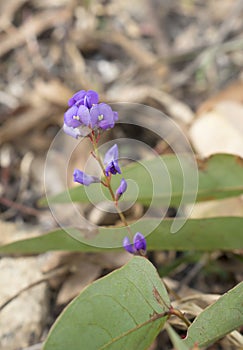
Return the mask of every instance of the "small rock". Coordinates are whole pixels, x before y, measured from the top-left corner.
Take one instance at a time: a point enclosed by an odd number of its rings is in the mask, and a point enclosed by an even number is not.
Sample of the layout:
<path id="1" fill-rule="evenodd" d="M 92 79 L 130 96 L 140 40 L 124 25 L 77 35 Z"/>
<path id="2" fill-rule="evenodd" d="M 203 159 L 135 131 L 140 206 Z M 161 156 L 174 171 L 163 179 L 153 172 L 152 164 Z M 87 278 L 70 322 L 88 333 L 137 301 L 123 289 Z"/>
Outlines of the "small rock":
<path id="1" fill-rule="evenodd" d="M 3 307 L 0 313 L 0 348 L 6 350 L 15 350 L 29 345 L 39 341 L 41 335 L 47 318 L 49 301 L 47 283 L 43 282 L 32 287 L 30 285 L 44 278 L 40 270 L 38 258 L 29 257 L 17 258 L 4 257 L 0 261 L 0 307 Z M 20 293 L 20 291 L 29 286 L 30 288 Z M 12 300 L 9 299 L 16 295 L 16 297 Z M 11 301 L 4 306 L 4 304 L 10 300 Z"/>

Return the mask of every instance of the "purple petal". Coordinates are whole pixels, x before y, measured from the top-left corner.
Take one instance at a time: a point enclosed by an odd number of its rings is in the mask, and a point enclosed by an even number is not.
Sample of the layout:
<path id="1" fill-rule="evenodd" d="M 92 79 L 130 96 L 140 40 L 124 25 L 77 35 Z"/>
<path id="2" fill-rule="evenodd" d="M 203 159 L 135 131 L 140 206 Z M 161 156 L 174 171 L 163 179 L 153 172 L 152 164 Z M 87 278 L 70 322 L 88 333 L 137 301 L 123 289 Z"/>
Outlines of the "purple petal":
<path id="1" fill-rule="evenodd" d="M 119 155 L 118 151 L 118 147 L 116 143 L 115 145 L 112 146 L 106 153 L 104 157 L 104 164 L 106 165 L 110 163 L 115 160 L 118 160 Z"/>
<path id="2" fill-rule="evenodd" d="M 87 108 L 91 108 L 94 104 L 97 104 L 99 100 L 99 96 L 97 92 L 92 90 L 88 90 L 85 96 L 84 97 L 84 104 Z"/>
<path id="3" fill-rule="evenodd" d="M 104 159 L 104 163 L 106 166 L 105 170 L 106 176 L 109 176 L 109 173 L 114 175 L 118 173 L 121 174 L 121 170 L 118 164 L 118 148 L 117 144 L 114 144 L 106 153 Z"/>
<path id="4" fill-rule="evenodd" d="M 134 237 L 133 241 L 134 243 L 134 247 L 137 252 L 142 251 L 146 252 L 146 240 L 144 236 L 139 232 L 137 232 Z"/>
<path id="5" fill-rule="evenodd" d="M 98 93 L 92 90 L 84 91 L 86 90 L 80 90 L 73 95 L 72 98 L 69 99 L 68 104 L 71 108 L 74 104 L 75 105 L 78 107 L 81 105 L 83 105 L 87 107 L 87 108 L 91 108 L 93 104 L 97 104 L 99 99 L 99 97 Z"/>
<path id="6" fill-rule="evenodd" d="M 104 105 L 108 107 L 110 107 L 107 105 L 102 103 L 100 104 L 94 105 L 90 110 L 90 114 L 93 119 L 94 117 L 94 119 L 98 125 L 99 127 L 100 125 L 100 123 L 106 118 L 107 110 L 107 109 Z"/>
<path id="7" fill-rule="evenodd" d="M 92 183 L 95 183 L 100 182 L 100 179 L 96 177 L 86 174 L 78 169 L 75 169 L 73 173 L 74 182 L 77 182 L 83 185 L 88 186 Z"/>
<path id="8" fill-rule="evenodd" d="M 123 246 L 126 251 L 132 254 L 134 254 L 135 253 L 134 248 L 130 241 L 128 237 L 125 237 L 123 240 Z"/>
<path id="9" fill-rule="evenodd" d="M 116 193 L 116 195 L 120 197 L 126 190 L 127 188 L 127 183 L 124 178 L 122 178 L 120 184 L 120 185 L 117 190 Z"/>
<path id="10" fill-rule="evenodd" d="M 84 125 L 89 126 L 91 126 L 92 128 L 91 122 L 90 113 L 89 109 L 85 106 L 84 105 L 80 105 L 78 109 L 78 114 L 80 118 L 80 119 Z"/>
<path id="11" fill-rule="evenodd" d="M 113 128 L 115 124 L 114 116 L 114 112 L 112 110 L 110 106 L 104 103 L 100 103 L 99 105 L 100 115 L 101 116 L 103 116 L 102 120 L 100 116 L 99 120 L 99 127 L 105 130 L 109 128 Z"/>
<path id="12" fill-rule="evenodd" d="M 67 110 L 64 115 L 64 121 L 67 126 L 75 128 L 81 125 L 80 116 L 79 118 L 78 111 L 78 107 L 74 105 Z"/>
<path id="13" fill-rule="evenodd" d="M 77 139 L 79 136 L 83 136 L 82 135 L 79 129 L 77 128 L 70 127 L 68 126 L 64 123 L 63 127 L 63 131 L 68 135 L 73 137 Z"/>
<path id="14" fill-rule="evenodd" d="M 109 128 L 113 128 L 115 124 L 115 120 L 114 113 L 109 105 L 108 105 L 104 103 L 100 103 L 101 104 L 94 105 L 91 109 L 90 111 L 92 116 L 93 115 L 97 118 L 99 127 L 105 130 Z"/>
<path id="15" fill-rule="evenodd" d="M 86 94 L 86 91 L 85 90 L 81 90 L 77 92 L 72 96 L 73 97 L 69 99 L 68 104 L 70 107 L 74 105 L 77 101 L 83 101 Z"/>
<path id="16" fill-rule="evenodd" d="M 118 164 L 118 161 L 111 161 L 113 162 L 109 163 L 105 169 L 105 172 L 106 176 L 109 176 L 109 173 L 114 175 L 118 173 L 121 174 L 121 170 Z"/>

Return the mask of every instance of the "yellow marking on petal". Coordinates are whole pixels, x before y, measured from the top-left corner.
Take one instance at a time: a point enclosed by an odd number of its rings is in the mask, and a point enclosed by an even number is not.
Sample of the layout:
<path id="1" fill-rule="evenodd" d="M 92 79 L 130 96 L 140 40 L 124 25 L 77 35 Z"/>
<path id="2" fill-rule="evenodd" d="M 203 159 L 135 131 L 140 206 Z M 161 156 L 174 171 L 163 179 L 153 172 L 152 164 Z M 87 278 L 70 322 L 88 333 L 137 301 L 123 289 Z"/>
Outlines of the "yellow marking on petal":
<path id="1" fill-rule="evenodd" d="M 80 117 L 78 116 L 73 116 L 73 119 L 80 121 Z"/>
<path id="2" fill-rule="evenodd" d="M 99 122 L 100 121 L 104 119 L 104 115 L 99 115 L 98 118 Z"/>

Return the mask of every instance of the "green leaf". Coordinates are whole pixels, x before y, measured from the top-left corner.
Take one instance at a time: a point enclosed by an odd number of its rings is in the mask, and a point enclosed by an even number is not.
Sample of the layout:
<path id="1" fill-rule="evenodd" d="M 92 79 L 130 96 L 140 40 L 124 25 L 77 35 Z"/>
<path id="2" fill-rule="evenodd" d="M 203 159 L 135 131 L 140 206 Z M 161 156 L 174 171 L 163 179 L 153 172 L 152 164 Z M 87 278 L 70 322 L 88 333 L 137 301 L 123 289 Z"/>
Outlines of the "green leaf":
<path id="1" fill-rule="evenodd" d="M 144 234 L 151 231 L 151 227 L 158 225 L 156 229 L 147 237 L 148 250 L 177 250 L 181 251 L 190 250 L 205 251 L 243 249 L 243 218 L 237 217 L 218 217 L 220 218 L 196 219 L 190 219 L 185 224 L 176 234 L 170 234 L 170 228 L 173 220 L 169 219 L 161 221 L 157 219 L 145 219 L 138 222 L 133 226 L 132 230 L 134 233 L 138 231 Z M 125 228 L 110 227 L 105 228 L 101 227 L 98 234 L 95 238 L 90 240 L 83 238 L 83 243 L 73 238 L 62 229 L 58 229 L 49 233 L 33 238 L 17 241 L 0 247 L 0 253 L 39 253 L 51 250 L 62 250 L 92 252 L 99 251 L 111 251 L 111 246 L 115 249 L 121 248 L 121 243 L 127 232 Z M 83 234 L 76 229 L 68 229 L 74 237 Z"/>
<path id="2" fill-rule="evenodd" d="M 179 336 L 169 324 L 167 323 L 165 327 L 167 331 L 175 349 L 178 350 L 190 350 L 190 347 L 187 346 Z"/>
<path id="3" fill-rule="evenodd" d="M 113 272 L 92 284 L 87 288 L 73 301 L 68 306 L 54 324 L 44 345 L 43 350 L 75 350 L 86 349 L 90 350 L 103 349 L 115 350 L 134 349 L 140 350 L 147 349 L 161 330 L 166 320 L 166 316 L 162 314 L 167 311 L 170 303 L 166 290 L 159 277 L 154 267 L 146 258 L 140 257 L 134 257 L 130 262 L 120 269 Z M 165 304 L 159 302 L 161 297 L 164 300 Z"/>
<path id="4" fill-rule="evenodd" d="M 208 307 L 202 312 L 199 315 L 188 329 L 187 337 L 184 341 L 188 346 L 192 346 L 196 342 L 201 346 L 206 346 L 213 343 L 227 334 L 241 326 L 243 326 L 243 281 L 221 297 L 213 304 Z"/>
<path id="5" fill-rule="evenodd" d="M 130 202 L 137 200 L 146 205 L 150 205 L 153 196 L 153 205 L 163 205 L 178 206 L 183 198 L 183 203 L 189 203 L 194 201 L 194 194 L 197 192 L 197 201 L 201 201 L 225 198 L 240 195 L 243 191 L 243 160 L 239 157 L 233 155 L 223 154 L 218 154 L 199 162 L 199 185 L 197 190 L 195 167 L 189 158 L 178 158 L 174 154 L 143 161 L 130 165 L 123 169 L 122 175 L 126 180 L 131 179 L 138 185 L 138 198 L 136 195 L 135 186 L 128 184 L 128 189 L 124 196 L 123 200 Z M 66 192 L 61 193 L 48 199 L 50 203 L 83 202 L 89 202 L 91 198 L 93 203 L 97 203 L 106 199 L 110 199 L 106 190 L 99 184 L 93 184 L 88 187 L 80 186 L 73 188 Z M 117 176 L 113 178 L 113 187 L 117 188 L 121 179 Z M 43 198 L 40 202 L 41 205 L 46 205 L 47 201 Z M 185 178 L 187 183 L 186 188 L 184 182 Z"/>

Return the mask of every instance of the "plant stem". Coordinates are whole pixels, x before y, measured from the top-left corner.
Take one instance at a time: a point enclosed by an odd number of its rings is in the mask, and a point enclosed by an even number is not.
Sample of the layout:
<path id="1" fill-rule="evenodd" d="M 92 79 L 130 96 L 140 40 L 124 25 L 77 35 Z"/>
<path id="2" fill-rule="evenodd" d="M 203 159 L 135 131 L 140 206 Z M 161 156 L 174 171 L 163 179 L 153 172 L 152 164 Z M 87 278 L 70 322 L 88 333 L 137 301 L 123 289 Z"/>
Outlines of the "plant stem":
<path id="1" fill-rule="evenodd" d="M 132 233 L 129 225 L 123 213 L 120 209 L 113 190 L 111 186 L 111 179 L 110 175 L 109 177 L 106 176 L 105 169 L 98 150 L 97 140 L 100 137 L 99 136 L 98 134 L 97 139 L 93 131 L 90 136 L 91 143 L 93 144 L 94 152 L 95 158 L 98 162 L 101 168 L 105 178 L 105 184 L 103 181 L 103 183 L 108 189 L 112 198 L 113 202 L 118 214 L 119 215 L 122 222 L 126 228 L 128 232 L 131 239 L 132 239 Z"/>
<path id="2" fill-rule="evenodd" d="M 174 315 L 181 319 L 186 325 L 188 328 L 191 324 L 191 323 L 180 310 L 176 309 L 174 309 L 171 305 L 169 313 L 170 315 Z"/>

